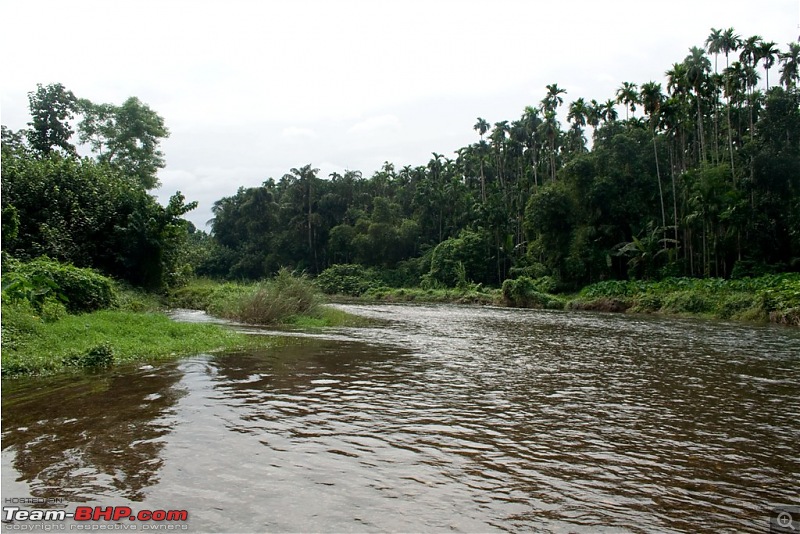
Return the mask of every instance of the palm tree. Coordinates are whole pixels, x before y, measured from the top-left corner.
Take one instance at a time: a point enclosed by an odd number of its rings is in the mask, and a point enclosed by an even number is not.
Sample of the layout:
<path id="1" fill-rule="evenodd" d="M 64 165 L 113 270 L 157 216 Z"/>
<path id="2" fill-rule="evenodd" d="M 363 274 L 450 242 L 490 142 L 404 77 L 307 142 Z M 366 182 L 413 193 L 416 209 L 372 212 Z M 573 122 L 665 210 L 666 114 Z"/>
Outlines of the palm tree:
<path id="1" fill-rule="evenodd" d="M 623 104 L 626 106 L 626 120 L 629 118 L 628 113 L 628 108 L 633 113 L 635 113 L 636 105 L 641 103 L 639 97 L 636 84 L 628 82 L 623 82 L 622 86 L 616 91 L 616 103 Z"/>
<path id="2" fill-rule="evenodd" d="M 595 131 L 600 123 L 601 118 L 600 111 L 601 105 L 593 98 L 587 106 L 586 119 L 587 124 L 591 126 Z"/>
<path id="3" fill-rule="evenodd" d="M 526 106 L 521 121 L 526 133 L 526 145 L 531 158 L 531 166 L 533 170 L 534 178 L 534 184 L 537 188 L 539 184 L 538 177 L 538 155 L 540 144 L 537 134 L 542 121 L 539 110 L 531 106 Z"/>
<path id="4" fill-rule="evenodd" d="M 780 60 L 782 64 L 781 73 L 781 83 L 783 83 L 787 90 L 795 87 L 798 80 L 799 67 L 800 61 L 800 43 L 788 43 L 789 50 L 787 52 L 780 54 Z"/>
<path id="5" fill-rule="evenodd" d="M 740 48 L 742 44 L 740 36 L 734 33 L 734 28 L 729 28 L 723 32 L 719 44 L 720 50 L 725 54 L 726 60 L 726 69 L 729 65 L 729 53 L 734 52 Z"/>
<path id="6" fill-rule="evenodd" d="M 747 71 L 750 68 L 755 68 L 758 62 L 760 45 L 762 41 L 761 36 L 755 35 L 746 39 L 741 42 L 741 51 L 739 57 L 740 61 L 744 67 L 743 71 Z M 754 124 L 752 110 L 753 92 L 756 82 L 750 83 L 753 79 L 749 76 L 746 83 L 747 95 L 748 95 L 750 131 L 752 134 Z"/>
<path id="7" fill-rule="evenodd" d="M 774 65 L 776 58 L 780 55 L 780 51 L 776 47 L 776 43 L 772 42 L 762 42 L 758 51 L 758 55 L 763 61 L 766 77 L 766 90 L 769 91 L 769 69 Z"/>
<path id="8" fill-rule="evenodd" d="M 483 137 L 489 129 L 490 127 L 489 123 L 484 119 L 478 116 L 477 121 L 473 127 L 474 130 L 478 131 L 481 139 L 483 141 Z"/>
<path id="9" fill-rule="evenodd" d="M 719 53 L 723 50 L 721 45 L 722 41 L 722 29 L 716 29 L 712 27 L 711 32 L 705 43 L 707 52 L 715 55 L 714 72 L 717 73 L 717 61 Z"/>
<path id="10" fill-rule="evenodd" d="M 559 95 L 566 94 L 566 90 L 559 88 L 555 83 L 546 86 L 548 92 L 545 98 L 541 101 L 542 107 L 545 112 L 555 112 L 559 105 L 563 104 L 563 98 Z"/>
<path id="11" fill-rule="evenodd" d="M 721 51 L 725 54 L 726 62 L 726 73 L 729 68 L 729 54 L 739 49 L 742 44 L 741 37 L 734 33 L 734 28 L 729 28 L 723 32 L 720 42 Z M 732 136 L 732 127 L 730 115 L 730 90 L 729 86 L 730 82 L 730 78 L 726 74 L 725 83 L 728 130 L 728 136 L 731 166 L 732 178 L 735 182 L 734 167 L 734 162 Z"/>
<path id="12" fill-rule="evenodd" d="M 710 63 L 703 50 L 697 47 L 692 47 L 689 54 L 684 61 L 686 68 L 685 74 L 688 84 L 694 89 L 697 108 L 697 122 L 698 132 L 700 161 L 706 161 L 703 119 L 701 107 L 702 93 L 702 88 L 706 81 L 710 70 Z"/>
<path id="13" fill-rule="evenodd" d="M 585 126 L 587 123 L 587 119 L 588 109 L 585 100 L 581 97 L 571 103 L 570 104 L 567 118 L 568 122 L 575 124 L 581 127 Z"/>
<path id="14" fill-rule="evenodd" d="M 556 181 L 556 141 L 558 137 L 560 129 L 556 117 L 555 111 L 545 111 L 544 120 L 540 126 L 540 130 L 545 138 L 549 139 L 549 144 L 550 176 L 552 181 Z"/>
<path id="15" fill-rule="evenodd" d="M 506 142 L 509 131 L 508 121 L 501 121 L 494 124 L 494 128 L 489 136 L 492 142 L 495 154 L 495 164 L 502 191 L 505 193 L 505 175 L 504 177 L 506 154 Z"/>
<path id="16" fill-rule="evenodd" d="M 616 103 L 614 99 L 609 99 L 605 102 L 599 105 L 599 113 L 601 117 L 606 123 L 613 122 L 618 118 L 618 114 L 615 107 Z"/>
<path id="17" fill-rule="evenodd" d="M 641 101 L 644 107 L 644 111 L 650 116 L 650 121 L 658 185 L 662 218 L 662 227 L 666 228 L 664 199 L 660 172 L 657 146 L 656 141 L 656 130 L 659 118 L 661 106 L 664 98 L 661 89 L 661 85 L 652 81 L 642 85 L 641 90 Z M 676 226 L 676 240 L 677 238 L 677 224 Z"/>

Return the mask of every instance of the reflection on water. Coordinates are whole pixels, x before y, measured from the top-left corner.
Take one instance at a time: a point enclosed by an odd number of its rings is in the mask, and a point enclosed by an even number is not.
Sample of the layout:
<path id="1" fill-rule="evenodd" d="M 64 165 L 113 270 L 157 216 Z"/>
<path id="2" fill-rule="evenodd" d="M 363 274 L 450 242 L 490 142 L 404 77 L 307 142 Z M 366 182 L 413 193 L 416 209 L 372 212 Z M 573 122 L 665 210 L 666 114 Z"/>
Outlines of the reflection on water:
<path id="1" fill-rule="evenodd" d="M 61 377 L 45 380 L 12 380 L 3 383 L 2 412 L 2 445 L 4 454 L 13 450 L 13 467 L 24 481 L 30 484 L 31 495 L 44 498 L 63 498 L 71 502 L 87 501 L 95 495 L 117 496 L 136 501 L 143 499 L 143 489 L 158 482 L 158 471 L 162 463 L 159 454 L 165 443 L 163 438 L 171 426 L 166 419 L 182 392 L 174 387 L 182 375 L 173 364 L 158 368 L 128 369 L 125 374 L 113 373 Z"/>
<path id="2" fill-rule="evenodd" d="M 3 383 L 3 459 L 4 494 L 15 477 L 23 480 L 30 494 L 106 504 L 109 498 L 160 508 L 188 508 L 194 531 L 492 531 L 765 532 L 769 508 L 776 503 L 796 504 L 800 461 L 800 334 L 799 330 L 699 321 L 449 306 L 347 306 L 350 311 L 391 321 L 380 328 L 344 329 L 298 340 L 297 344 L 266 352 L 196 357 L 146 370 L 120 369 L 92 377 Z"/>

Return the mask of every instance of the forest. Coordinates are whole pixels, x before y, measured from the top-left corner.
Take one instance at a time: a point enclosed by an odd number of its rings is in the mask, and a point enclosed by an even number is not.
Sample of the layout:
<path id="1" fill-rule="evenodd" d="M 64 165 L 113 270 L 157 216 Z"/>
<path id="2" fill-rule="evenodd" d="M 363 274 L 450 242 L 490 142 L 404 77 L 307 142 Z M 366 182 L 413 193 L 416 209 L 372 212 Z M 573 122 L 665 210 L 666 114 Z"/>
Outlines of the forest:
<path id="1" fill-rule="evenodd" d="M 241 187 L 236 194 L 215 201 L 208 234 L 181 217 L 196 206 L 177 191 L 166 206 L 159 205 L 151 193 L 166 162 L 158 144 L 170 134 L 161 116 L 133 96 L 120 105 L 96 103 L 78 98 L 61 84 L 41 85 L 29 94 L 32 120 L 27 130 L 2 129 L 2 232 L 4 267 L 9 258 L 26 261 L 41 256 L 99 271 L 135 286 L 161 291 L 182 285 L 195 276 L 235 280 L 259 280 L 286 268 L 314 276 L 337 264 L 354 264 L 374 270 L 386 287 L 451 287 L 466 282 L 498 288 L 506 279 L 549 277 L 558 290 L 571 291 L 603 280 L 659 280 L 667 277 L 732 278 L 800 271 L 800 94 L 798 87 L 799 43 L 790 43 L 783 49 L 759 36 L 741 37 L 733 29 L 713 30 L 701 46 L 691 47 L 687 56 L 665 67 L 665 80 L 625 82 L 604 102 L 569 95 L 555 83 L 546 86 L 541 100 L 524 108 L 519 118 L 493 121 L 474 119 L 475 143 L 457 149 L 451 157 L 434 152 L 426 165 L 412 166 L 387 162 L 369 177 L 355 170 L 323 177 L 312 164 L 302 165 L 257 187 Z M 79 156 L 75 142 L 90 149 L 92 156 Z"/>

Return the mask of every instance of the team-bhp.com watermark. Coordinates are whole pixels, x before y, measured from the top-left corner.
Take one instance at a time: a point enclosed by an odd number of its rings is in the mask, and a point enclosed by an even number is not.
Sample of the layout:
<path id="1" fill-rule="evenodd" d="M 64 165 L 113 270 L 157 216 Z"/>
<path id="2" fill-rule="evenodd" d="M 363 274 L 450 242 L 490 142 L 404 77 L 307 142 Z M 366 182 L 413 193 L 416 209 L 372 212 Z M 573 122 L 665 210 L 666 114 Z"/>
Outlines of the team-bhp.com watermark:
<path id="1" fill-rule="evenodd" d="M 28 508 L 27 506 L 45 505 L 50 506 L 64 504 L 62 499 L 5 499 L 6 503 L 12 502 L 3 506 L 2 513 L 2 531 L 46 532 L 59 531 L 115 531 L 138 530 L 173 531 L 188 530 L 187 522 L 189 517 L 188 510 L 143 510 L 135 511 L 129 506 L 78 506 L 72 511 L 49 508 Z"/>

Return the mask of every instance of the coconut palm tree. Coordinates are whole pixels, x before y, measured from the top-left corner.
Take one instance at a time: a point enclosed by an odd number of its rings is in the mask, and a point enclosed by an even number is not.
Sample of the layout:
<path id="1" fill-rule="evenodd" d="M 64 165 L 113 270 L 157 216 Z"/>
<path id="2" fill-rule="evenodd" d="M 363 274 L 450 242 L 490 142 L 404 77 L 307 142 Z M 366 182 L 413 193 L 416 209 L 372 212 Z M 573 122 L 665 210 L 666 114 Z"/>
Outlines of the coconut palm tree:
<path id="1" fill-rule="evenodd" d="M 781 73 L 781 83 L 783 83 L 787 90 L 795 87 L 798 80 L 798 75 L 800 71 L 799 67 L 800 61 L 800 43 L 788 43 L 789 50 L 787 52 L 780 54 L 780 60 L 782 64 Z"/>
<path id="2" fill-rule="evenodd" d="M 479 134 L 482 141 L 483 137 L 489 129 L 491 125 L 484 119 L 478 116 L 477 121 L 473 127 Z"/>
<path id="3" fill-rule="evenodd" d="M 588 109 L 585 101 L 582 97 L 570 103 L 567 119 L 569 123 L 576 124 L 581 127 L 585 126 L 587 123 L 587 119 Z"/>
<path id="4" fill-rule="evenodd" d="M 664 99 L 661 89 L 661 85 L 652 81 L 642 85 L 641 90 L 641 101 L 643 105 L 645 113 L 649 115 L 650 122 L 658 185 L 662 218 L 662 227 L 666 228 L 665 215 L 665 206 L 660 171 L 658 153 L 656 139 L 656 129 L 658 124 L 661 106 Z M 677 228 L 676 230 L 676 240 L 677 238 Z"/>
<path id="5" fill-rule="evenodd" d="M 684 63 L 686 68 L 685 73 L 687 82 L 694 90 L 697 109 L 697 121 L 700 161 L 706 161 L 705 150 L 705 140 L 701 102 L 703 94 L 703 87 L 707 80 L 710 69 L 710 62 L 705 55 L 704 50 L 697 47 L 691 47 L 689 55 L 685 58 Z"/>
<path id="6" fill-rule="evenodd" d="M 712 27 L 711 32 L 705 43 L 706 45 L 706 49 L 709 54 L 714 54 L 715 58 L 714 69 L 715 75 L 717 72 L 717 62 L 719 53 L 722 51 L 721 43 L 722 43 L 722 29 L 716 29 Z"/>
<path id="7" fill-rule="evenodd" d="M 632 113 L 635 113 L 636 105 L 641 103 L 639 99 L 639 95 L 637 91 L 637 86 L 635 83 L 623 82 L 622 86 L 616 91 L 616 103 L 623 104 L 626 106 L 626 120 L 629 118 L 628 113 L 629 108 Z"/>
<path id="8" fill-rule="evenodd" d="M 538 136 L 538 131 L 542 121 L 539 110 L 531 106 L 526 106 L 521 119 L 526 135 L 526 146 L 531 158 L 531 166 L 533 170 L 534 178 L 534 184 L 537 188 L 539 184 L 538 175 L 538 166 L 539 168 L 538 156 L 540 148 L 540 139 Z"/>
<path id="9" fill-rule="evenodd" d="M 725 54 L 726 62 L 726 73 L 729 68 L 729 54 L 738 50 L 742 45 L 742 41 L 739 35 L 735 34 L 733 28 L 729 28 L 723 32 L 720 42 L 720 49 Z M 726 109 L 728 128 L 728 137 L 732 176 L 735 181 L 734 170 L 734 162 L 732 138 L 732 129 L 730 111 L 730 86 L 730 77 L 726 74 L 725 81 L 726 103 Z"/>
<path id="10" fill-rule="evenodd" d="M 616 101 L 612 99 L 608 99 L 608 100 L 601 104 L 600 105 L 598 110 L 601 118 L 607 123 L 616 121 L 618 117 L 618 114 L 615 107 L 616 105 Z"/>
<path id="11" fill-rule="evenodd" d="M 566 90 L 558 87 L 555 83 L 546 86 L 548 92 L 545 98 L 541 101 L 542 109 L 546 112 L 555 112 L 560 105 L 563 104 L 563 98 L 559 95 L 566 94 Z"/>
<path id="12" fill-rule="evenodd" d="M 780 56 L 780 51 L 776 48 L 776 43 L 772 42 L 762 42 L 758 50 L 758 56 L 762 59 L 766 77 L 766 90 L 769 91 L 769 69 L 774 65 L 776 58 Z"/>
<path id="13" fill-rule="evenodd" d="M 593 98 L 587 106 L 586 119 L 587 124 L 589 125 L 596 131 L 601 119 L 600 110 L 601 105 Z"/>
<path id="14" fill-rule="evenodd" d="M 555 111 L 546 111 L 544 115 L 544 119 L 539 128 L 543 136 L 549 140 L 549 147 L 550 177 L 552 181 L 556 181 L 556 142 L 559 136 L 560 130 Z"/>

